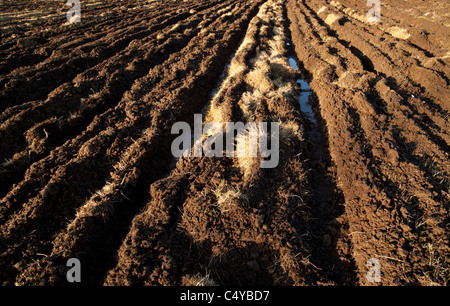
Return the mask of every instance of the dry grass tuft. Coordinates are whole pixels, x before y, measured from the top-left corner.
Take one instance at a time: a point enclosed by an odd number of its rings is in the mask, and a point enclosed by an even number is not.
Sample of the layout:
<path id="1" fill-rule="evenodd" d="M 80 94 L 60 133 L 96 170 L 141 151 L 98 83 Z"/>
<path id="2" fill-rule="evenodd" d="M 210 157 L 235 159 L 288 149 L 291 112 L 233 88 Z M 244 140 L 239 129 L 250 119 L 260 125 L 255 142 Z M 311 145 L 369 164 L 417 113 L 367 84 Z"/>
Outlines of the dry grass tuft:
<path id="1" fill-rule="evenodd" d="M 426 247 L 428 252 L 428 264 L 429 272 L 425 273 L 425 277 L 427 280 L 428 285 L 437 285 L 446 286 L 449 284 L 450 276 L 450 269 L 448 265 L 448 261 L 444 256 L 440 255 L 433 244 L 428 243 Z"/>
<path id="2" fill-rule="evenodd" d="M 251 92 L 249 91 L 244 93 L 242 96 L 240 100 L 240 105 L 244 116 L 247 121 L 248 122 L 253 121 L 255 116 L 255 112 L 262 103 L 262 102 L 264 98 L 263 94 L 258 90 L 255 90 Z"/>
<path id="3" fill-rule="evenodd" d="M 224 104 L 218 104 L 216 100 L 213 100 L 207 112 L 205 120 L 207 122 L 215 122 L 224 124 L 229 121 L 230 116 L 231 118 L 231 110 Z"/>
<path id="4" fill-rule="evenodd" d="M 182 285 L 185 286 L 198 286 L 202 287 L 203 286 L 218 286 L 218 285 L 211 277 L 209 272 L 204 276 L 200 275 L 202 274 L 190 275 L 184 276 L 182 280 Z"/>
<path id="5" fill-rule="evenodd" d="M 232 61 L 228 69 L 228 75 L 231 76 L 235 76 L 236 74 L 244 72 L 246 68 L 246 66 L 242 64 L 237 61 Z"/>
<path id="6" fill-rule="evenodd" d="M 260 157 L 258 157 L 258 150 L 259 130 L 256 124 L 252 124 L 244 133 L 239 133 L 236 138 L 237 142 L 236 150 L 236 154 L 238 161 L 239 166 L 242 171 L 244 175 L 244 179 L 250 178 L 252 174 L 258 171 L 260 164 Z"/>
<path id="7" fill-rule="evenodd" d="M 302 130 L 300 126 L 296 123 L 292 121 L 283 121 L 285 122 L 280 122 L 280 137 L 281 139 L 298 138 L 302 138 Z"/>
<path id="8" fill-rule="evenodd" d="M 8 167 L 13 164 L 13 160 L 11 159 L 5 159 L 5 161 L 0 164 L 1 167 L 6 167 L 4 168 Z"/>
<path id="9" fill-rule="evenodd" d="M 109 213 L 107 210 L 103 211 L 105 205 L 99 205 L 99 203 L 107 197 L 112 195 L 117 185 L 113 183 L 107 182 L 105 186 L 100 190 L 95 193 L 82 207 L 80 207 L 76 214 L 76 219 L 84 218 L 98 214 L 105 215 Z M 108 210 L 110 207 L 108 204 Z"/>
<path id="10" fill-rule="evenodd" d="M 283 79 L 279 78 L 275 80 L 274 79 L 274 83 L 278 88 L 274 94 L 282 97 L 294 103 L 296 103 L 299 99 L 299 93 L 295 86 L 292 82 L 285 82 Z"/>
<path id="11" fill-rule="evenodd" d="M 217 206 L 222 213 L 227 212 L 233 209 L 236 205 L 238 201 L 245 198 L 239 189 L 237 189 L 227 184 L 225 180 L 221 180 L 221 181 L 217 187 L 213 192 L 217 199 Z"/>
<path id="12" fill-rule="evenodd" d="M 270 66 L 266 63 L 259 62 L 255 67 L 255 68 L 248 73 L 245 78 L 246 83 L 252 87 L 264 93 L 267 93 L 275 89 L 272 81 L 270 78 Z"/>

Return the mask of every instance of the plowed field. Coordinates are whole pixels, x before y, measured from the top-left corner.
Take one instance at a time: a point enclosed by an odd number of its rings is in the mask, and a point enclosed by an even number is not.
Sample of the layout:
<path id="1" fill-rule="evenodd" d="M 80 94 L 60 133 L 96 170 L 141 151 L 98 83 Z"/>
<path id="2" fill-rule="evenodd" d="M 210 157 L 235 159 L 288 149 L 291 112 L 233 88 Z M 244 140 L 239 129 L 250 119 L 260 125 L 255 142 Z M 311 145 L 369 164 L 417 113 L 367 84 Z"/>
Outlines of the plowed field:
<path id="1" fill-rule="evenodd" d="M 450 4 L 445 1 L 381 1 L 381 23 L 368 22 L 366 1 L 287 0 L 81 1 L 81 23 L 67 23 L 65 1 L 4 0 L 0 4 L 0 285 L 67 285 L 67 260 L 77 258 L 81 263 L 81 285 L 448 285 L 450 278 L 450 29 Z M 184 121 L 193 126 L 195 114 L 202 114 L 204 122 L 279 123 L 279 162 L 276 168 L 260 168 L 261 157 L 174 157 L 170 148 L 177 135 L 172 133 L 173 124 Z M 381 273 L 375 281 L 369 276 L 374 267 Z"/>

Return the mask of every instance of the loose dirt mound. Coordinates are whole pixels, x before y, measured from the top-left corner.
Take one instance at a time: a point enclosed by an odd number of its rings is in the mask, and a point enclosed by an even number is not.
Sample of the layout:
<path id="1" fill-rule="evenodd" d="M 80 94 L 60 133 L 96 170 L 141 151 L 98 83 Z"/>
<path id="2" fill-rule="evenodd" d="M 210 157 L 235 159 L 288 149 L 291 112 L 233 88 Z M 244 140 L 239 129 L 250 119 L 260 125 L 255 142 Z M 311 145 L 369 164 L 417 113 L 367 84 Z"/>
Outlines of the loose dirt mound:
<path id="1" fill-rule="evenodd" d="M 82 1 L 82 23 L 67 24 L 67 8 L 58 1 L 2 1 L 0 23 L 0 282 L 5 285 L 66 285 L 67 259 L 78 258 L 82 264 L 82 284 L 127 285 L 362 285 L 447 284 L 450 274 L 449 221 L 450 188 L 449 137 L 450 131 L 448 17 L 448 4 L 440 2 L 425 6 L 419 1 L 381 3 L 382 23 L 367 23 L 365 1 L 282 0 L 128 1 Z M 280 123 L 280 154 L 277 168 L 260 169 L 261 157 L 171 157 L 172 125 L 183 120 L 193 126 L 194 114 L 201 114 L 206 122 Z M 381 282 L 371 284 L 366 276 L 370 259 L 380 260 Z M 314 114 L 304 114 L 300 101 L 307 90 Z M 296 60 L 301 71 L 291 68 Z M 303 88 L 306 79 L 311 85 Z"/>

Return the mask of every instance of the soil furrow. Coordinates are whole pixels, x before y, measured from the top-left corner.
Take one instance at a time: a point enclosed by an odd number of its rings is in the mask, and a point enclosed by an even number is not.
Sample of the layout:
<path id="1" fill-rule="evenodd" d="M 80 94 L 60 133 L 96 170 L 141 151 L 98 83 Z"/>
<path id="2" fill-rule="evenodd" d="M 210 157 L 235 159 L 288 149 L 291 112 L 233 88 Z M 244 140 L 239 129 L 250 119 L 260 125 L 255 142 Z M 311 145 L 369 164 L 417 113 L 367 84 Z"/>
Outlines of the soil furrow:
<path id="1" fill-rule="evenodd" d="M 352 53 L 361 59 L 365 70 L 342 73 L 330 63 L 317 65 L 324 51 L 320 51 L 312 62 L 311 51 L 304 47 L 302 39 L 308 37 L 313 41 L 320 37 L 309 34 L 313 31 L 306 23 L 315 16 L 315 12 L 309 9 L 311 19 L 291 25 L 296 53 L 312 76 L 311 88 L 316 91 L 322 115 L 326 122 L 331 156 L 336 164 L 338 183 L 343 192 L 345 200 L 345 212 L 349 225 L 349 233 L 360 283 L 369 284 L 365 275 L 367 259 L 376 258 L 381 261 L 383 284 L 404 284 L 443 281 L 438 277 L 431 277 L 432 271 L 442 273 L 442 268 L 430 265 L 426 258 L 428 245 L 443 258 L 448 254 L 448 239 L 445 233 L 444 217 L 436 218 L 446 208 L 441 202 L 446 196 L 436 193 L 443 185 L 437 185 L 435 179 L 431 179 L 430 171 L 420 167 L 411 155 L 403 150 L 407 143 L 399 135 L 410 135 L 418 140 L 411 128 L 415 127 L 424 137 L 420 142 L 430 145 L 427 135 L 414 121 L 408 124 L 405 113 L 397 110 L 402 97 L 390 89 L 401 98 L 397 101 L 377 99 L 370 88 L 382 79 L 386 83 L 387 77 L 394 79 L 410 91 L 415 85 L 393 70 L 388 70 L 386 62 L 393 64 L 388 52 L 380 49 L 360 36 L 362 29 L 343 30 L 350 22 L 329 22 L 329 15 L 323 14 L 322 25 L 328 24 L 335 31 L 335 35 L 344 46 L 355 46 Z M 297 6 L 300 1 L 290 1 L 288 13 L 292 21 L 301 13 Z M 435 148 L 442 159 L 435 164 L 445 164 L 445 152 Z M 432 217 L 436 221 L 431 228 L 424 220 L 428 220 Z M 389 98 L 383 90 L 382 99 Z M 372 63 L 374 70 L 369 66 L 363 62 Z M 396 279 L 391 277 L 392 272 L 397 275 Z M 367 56 L 367 61 L 360 56 Z M 376 72 L 378 76 L 374 76 L 372 72 Z M 304 1 L 300 4 L 306 7 Z M 326 45 L 320 50 L 326 50 Z M 435 171 L 439 173 L 439 166 Z"/>
<path id="2" fill-rule="evenodd" d="M 363 28 L 352 22 L 341 22 L 339 19 L 330 24 L 331 28 L 336 31 L 337 36 L 348 41 L 351 41 L 354 47 L 359 49 L 364 54 L 374 54 L 371 59 L 375 69 L 389 77 L 393 77 L 397 80 L 402 80 L 399 85 L 408 87 L 407 82 L 417 89 L 413 91 L 419 97 L 427 98 L 428 93 L 439 100 L 442 107 L 447 106 L 444 102 L 449 94 L 447 82 L 430 69 L 420 66 L 409 57 L 403 55 L 399 55 L 396 48 L 391 47 L 393 41 L 389 39 L 374 41 L 373 36 L 368 34 Z M 316 14 L 311 9 L 312 14 Z M 328 15 L 323 14 L 323 18 Z M 343 15 L 338 15 L 340 19 Z M 443 109 L 448 112 L 448 108 Z"/>
<path id="3" fill-rule="evenodd" d="M 67 158 L 76 154 L 84 143 L 111 125 L 115 126 L 114 119 L 118 122 L 124 121 L 128 121 L 127 117 L 129 116 L 131 121 L 127 125 L 120 127 L 122 135 L 126 135 L 132 131 L 134 135 L 129 135 L 123 145 L 125 149 L 129 144 L 129 138 L 139 136 L 140 131 L 144 129 L 151 121 L 147 114 L 145 117 L 133 115 L 132 111 L 135 106 L 147 107 L 144 113 L 149 114 L 152 107 L 149 103 L 144 104 L 140 101 L 149 89 L 148 85 L 153 83 L 147 78 L 142 78 L 135 84 L 130 92 L 126 94 L 117 107 L 108 111 L 94 121 L 83 134 L 77 137 L 65 146 L 60 147 L 53 151 L 49 158 L 47 158 L 35 165 L 27 173 L 24 187 L 19 185 L 11 194 L 12 196 L 18 193 L 17 189 L 26 189 L 30 182 L 27 182 L 27 177 L 32 177 L 34 169 L 40 172 L 42 167 L 49 169 L 57 167 L 67 161 Z M 167 77 L 177 78 L 181 75 L 185 74 L 186 64 L 182 57 L 176 55 L 171 57 L 171 60 L 165 62 L 163 67 L 156 67 L 150 71 L 149 77 L 161 75 L 160 71 L 167 71 Z M 189 44 L 188 48 L 195 48 L 196 44 L 205 36 L 205 33 Z M 174 73 L 170 67 L 177 64 L 178 59 L 183 63 Z M 137 120 L 144 121 L 144 126 L 139 127 L 136 123 Z M 187 55 L 192 52 L 184 50 Z M 114 133 L 119 134 L 119 130 Z"/>
<path id="4" fill-rule="evenodd" d="M 104 185 L 110 187 L 113 192 L 112 199 L 106 197 L 100 201 L 106 201 L 99 207 L 116 207 L 115 211 L 120 211 L 123 209 L 128 212 L 130 217 L 134 214 L 139 207 L 140 198 L 145 192 L 145 187 L 153 180 L 152 177 L 160 175 L 157 169 L 159 166 L 163 168 L 168 166 L 164 160 L 154 159 L 158 153 L 161 158 L 168 155 L 166 153 L 167 145 L 161 146 L 167 132 L 154 127 L 167 126 L 167 124 L 157 124 L 152 127 L 148 128 L 146 133 L 131 146 L 123 155 L 122 160 L 115 166 L 116 170 L 111 173 L 111 184 Z M 240 32 L 239 27 L 245 24 L 256 4 L 253 4 L 253 9 L 242 7 L 241 11 L 246 12 L 241 19 L 237 19 L 232 28 L 229 25 L 223 36 L 230 45 L 238 43 L 237 37 Z M 220 75 L 219 69 L 205 71 L 200 70 L 199 75 L 192 79 L 192 85 L 187 86 L 193 90 L 197 90 L 197 99 L 202 96 L 198 90 L 198 85 L 203 84 L 203 88 L 208 88 L 213 89 L 211 85 L 205 85 L 205 81 L 216 75 Z M 107 214 L 102 216 L 95 214 L 95 211 L 90 211 L 89 214 L 94 213 L 87 218 L 74 219 L 75 231 L 79 223 L 87 222 L 94 224 L 98 218 L 105 219 L 107 223 L 104 228 L 107 229 L 115 224 L 117 214 L 111 215 Z M 91 244 L 96 240 L 97 233 L 86 233 L 89 234 L 80 238 L 86 243 L 80 245 L 75 241 L 62 241 L 69 244 L 64 251 L 79 253 L 75 250 L 79 248 L 88 248 L 92 247 L 96 250 L 95 244 Z M 182 101 L 191 107 L 199 103 L 207 97 L 194 101 L 182 97 L 189 96 L 188 92 L 178 90 L 176 96 L 171 97 L 175 99 L 172 103 L 179 101 L 178 104 Z M 218 67 L 226 65 L 221 61 L 221 57 L 231 50 L 225 49 L 219 53 L 217 48 L 213 57 L 204 60 L 207 62 L 215 61 Z M 157 122 L 163 120 L 174 120 L 174 117 L 167 117 L 165 112 L 155 113 L 153 120 Z M 131 196 L 131 201 L 135 205 L 127 205 L 129 196 L 128 190 L 134 191 Z M 91 276 L 89 282 L 93 282 L 98 281 L 100 274 Z M 100 260 L 95 256 L 90 258 L 88 254 L 85 260 L 94 261 Z M 183 108 L 180 108 L 177 116 L 184 117 Z M 104 259 L 101 260 L 106 267 L 111 261 Z M 108 257 L 113 261 L 114 255 L 111 249 Z M 121 241 L 120 237 L 115 237 L 116 244 Z M 109 242 L 113 244 L 109 239 L 106 239 L 103 245 Z M 21 281 L 28 282 L 25 276 Z M 194 109 L 200 108 L 204 105 L 198 105 Z M 123 218 L 122 222 L 126 222 L 127 218 Z M 130 172 L 127 170 L 138 169 Z M 101 273 L 101 267 L 97 273 Z M 226 28 L 225 23 L 221 26 Z M 102 230 L 99 234 L 104 235 Z M 204 41 L 208 44 L 208 39 Z M 149 164 L 145 163 L 152 160 Z M 165 117 L 169 119 L 162 119 Z"/>
<path id="5" fill-rule="evenodd" d="M 322 267 L 326 267 L 328 277 L 341 285 L 350 285 L 355 283 L 354 264 L 350 252 L 350 241 L 344 236 L 348 234 L 348 224 L 346 219 L 342 192 L 336 184 L 337 178 L 336 167 L 330 156 L 329 147 L 326 131 L 326 123 L 321 116 L 316 96 L 312 93 L 313 99 L 309 101 L 312 105 L 314 121 L 305 121 L 304 129 L 305 139 L 305 167 L 308 174 L 308 180 L 311 190 L 312 226 L 313 239 L 322 241 L 322 245 L 317 245 L 312 254 L 313 262 Z M 296 60 L 297 66 L 303 74 L 307 73 L 303 67 L 299 67 L 292 43 L 292 36 L 289 29 L 291 24 L 287 22 L 285 26 L 287 34 L 287 48 L 289 56 Z M 287 19 L 287 9 L 284 13 Z M 309 79 L 310 75 L 304 78 Z"/>
<path id="6" fill-rule="evenodd" d="M 103 39 L 106 46 L 102 46 L 102 40 L 93 42 L 93 48 L 86 46 L 82 46 L 77 48 L 67 56 L 64 64 L 51 69 L 51 63 L 45 62 L 41 63 L 41 67 L 45 68 L 45 71 L 36 73 L 33 67 L 28 77 L 26 73 L 19 71 L 23 82 L 14 79 L 15 84 L 5 84 L 6 89 L 2 93 L 4 103 L 0 109 L 1 112 L 7 107 L 15 105 L 19 101 L 27 101 L 46 98 L 45 97 L 59 85 L 75 77 L 79 72 L 101 63 L 127 47 L 134 40 L 138 40 L 143 39 L 154 33 L 174 24 L 190 16 L 189 12 L 184 12 L 173 17 L 161 16 L 157 16 L 154 20 L 147 22 L 150 27 L 144 26 L 128 27 L 120 30 L 115 33 L 110 33 Z M 197 9 L 206 9 L 214 4 L 205 4 Z M 24 92 L 24 83 L 26 89 Z M 51 88 L 47 86 L 51 84 Z"/>
<path id="7" fill-rule="evenodd" d="M 108 66 L 99 66 L 100 71 L 96 72 L 94 68 L 77 78 L 72 86 L 67 86 L 59 95 L 55 95 L 44 103 L 36 103 L 36 107 L 26 110 L 15 116 L 9 116 L 8 125 L 3 124 L 1 130 L 4 139 L 16 139 L 16 143 L 12 141 L 3 143 L 2 154 L 12 162 L 5 168 L 6 174 L 2 185 L 4 192 L 21 177 L 30 164 L 44 157 L 53 148 L 63 144 L 67 140 L 72 138 L 85 129 L 86 125 L 97 115 L 115 106 L 123 95 L 131 86 L 133 82 L 143 82 L 138 79 L 144 76 L 148 71 L 146 67 L 152 69 L 165 61 L 170 55 L 182 49 L 197 32 L 193 30 L 201 19 L 194 17 L 185 22 L 177 23 L 175 32 L 171 29 L 166 33 L 167 39 L 164 43 L 155 46 L 155 40 L 151 40 L 138 49 L 134 49 L 120 56 L 116 56 L 108 61 Z M 66 103 L 61 104 L 61 100 L 66 100 L 70 94 L 82 103 L 75 103 L 73 108 L 69 108 L 70 104 Z M 216 17 L 213 13 L 208 19 L 202 21 L 206 27 Z M 34 118 L 25 124 L 23 120 L 24 116 Z M 92 92 L 93 83 L 97 89 L 96 92 Z M 179 33 L 187 33 L 181 37 Z M 90 76 L 98 76 L 93 80 Z M 9 149 L 7 145 L 15 145 Z M 23 142 L 17 141 L 23 137 Z M 115 63 L 121 62 L 120 67 Z M 74 96 L 73 91 L 79 93 Z M 65 116 L 70 113 L 69 119 Z M 37 121 L 42 123 L 34 125 Z M 53 116 L 47 119 L 49 115 Z"/>
<path id="8" fill-rule="evenodd" d="M 161 284 L 165 285 L 202 283 L 207 284 L 213 283 L 230 285 L 257 284 L 313 284 L 330 282 L 316 266 L 309 261 L 309 255 L 320 251 L 308 249 L 317 246 L 309 245 L 309 210 L 305 182 L 306 175 L 302 165 L 302 125 L 298 111 L 294 107 L 297 95 L 294 88 L 281 86 L 285 82 L 294 82 L 296 73 L 290 70 L 284 48 L 282 17 L 283 13 L 282 4 L 277 1 L 269 1 L 250 24 L 247 34 L 228 70 L 228 74 L 206 112 L 206 120 L 210 122 L 281 120 L 283 133 L 282 148 L 283 156 L 279 170 L 258 170 L 248 158 L 227 159 L 183 158 L 178 161 L 177 167 L 167 178 L 152 185 L 152 197 L 144 212 L 134 219 L 132 227 L 119 252 L 119 265 L 108 275 L 107 284 Z M 265 60 L 270 60 L 272 78 L 280 77 L 279 92 L 252 94 L 252 69 L 259 69 Z M 162 199 L 163 190 L 174 190 L 165 184 L 186 184 L 186 179 L 190 186 L 188 196 L 180 190 L 176 199 L 183 199 L 183 206 L 173 200 L 175 194 L 169 193 Z M 289 181 L 291 187 L 286 189 L 278 183 L 282 176 Z M 238 228 L 255 223 L 254 229 L 242 233 Z M 136 262 L 144 262 L 149 269 L 134 268 Z M 168 217 L 168 209 L 179 212 L 174 216 Z M 180 254 L 178 250 L 183 244 L 188 251 Z M 185 255 L 182 267 L 178 258 L 181 254 Z M 175 234 L 161 237 L 163 230 Z M 229 269 L 235 271 L 233 277 L 228 273 Z M 267 28 L 267 23 L 272 24 L 272 31 Z M 153 234 L 144 238 L 143 234 L 148 232 Z M 296 212 L 287 217 L 286 211 Z M 172 230 L 166 230 L 164 226 L 170 226 Z M 250 273 L 245 266 L 252 267 Z M 152 257 L 146 256 L 151 251 Z"/>

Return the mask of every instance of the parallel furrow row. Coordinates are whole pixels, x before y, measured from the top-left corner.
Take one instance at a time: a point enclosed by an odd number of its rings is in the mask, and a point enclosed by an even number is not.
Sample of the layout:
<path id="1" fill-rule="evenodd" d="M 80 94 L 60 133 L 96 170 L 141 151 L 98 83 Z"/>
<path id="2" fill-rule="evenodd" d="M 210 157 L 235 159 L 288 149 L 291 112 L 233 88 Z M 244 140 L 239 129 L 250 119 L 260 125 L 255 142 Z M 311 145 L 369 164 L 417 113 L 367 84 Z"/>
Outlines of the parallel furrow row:
<path id="1" fill-rule="evenodd" d="M 2 259 L 15 258 L 23 250 L 39 249 L 41 253 L 52 253 L 53 260 L 58 260 L 63 244 L 64 252 L 78 254 L 80 248 L 85 248 L 86 260 L 92 262 L 92 267 L 102 265 L 86 281 L 93 283 L 101 282 L 102 275 L 114 259 L 114 250 L 129 220 L 138 210 L 148 191 L 148 185 L 162 174 L 169 161 L 170 144 L 165 143 L 170 131 L 162 127 L 170 127 L 172 121 L 184 118 L 188 113 L 201 109 L 213 85 L 208 80 L 217 78 L 225 64 L 223 60 L 237 43 L 242 32 L 259 3 L 247 4 L 241 1 L 232 1 L 233 6 L 215 7 L 221 15 L 208 17 L 202 24 L 203 30 L 198 33 L 181 52 L 172 54 L 165 62 L 152 68 L 146 78 L 141 78 L 114 108 L 95 118 L 85 132 L 50 153 L 47 158 L 32 165 L 26 175 L 27 180 L 12 190 L 4 200 L 20 201 L 21 190 L 27 190 L 31 187 L 37 193 L 35 198 L 25 195 L 22 201 L 29 198 L 28 203 L 17 203 L 11 207 L 10 212 L 20 209 L 2 228 L 6 241 L 15 241 L 18 233 L 33 232 L 26 241 L 22 241 L 11 253 L 5 252 Z M 30 277 L 38 273 L 51 273 L 52 269 L 44 271 L 39 264 L 30 267 L 28 272 L 21 274 L 19 283 L 35 282 L 40 278 Z M 166 92 L 163 102 L 158 99 L 164 95 L 160 93 L 158 83 L 148 83 L 157 75 L 165 74 L 161 81 L 171 83 L 173 90 Z M 20 271 L 26 268 L 29 262 L 37 258 L 32 254 L 23 257 L 15 267 Z M 58 217 L 46 224 L 46 228 L 39 227 L 49 210 Z M 36 170 L 40 171 L 44 168 L 51 169 L 48 175 L 30 180 Z M 53 250 L 49 245 L 38 246 L 58 233 Z M 96 174 L 91 176 L 92 180 L 87 181 L 82 177 L 91 171 L 95 164 Z M 84 233 L 74 240 L 71 232 L 80 230 Z M 97 231 L 89 230 L 99 221 L 102 225 Z M 61 229 L 67 219 L 72 220 L 67 229 Z M 138 92 L 141 87 L 151 85 L 149 90 Z M 89 192 L 94 193 L 98 189 L 98 193 L 89 199 Z M 60 275 L 51 282 L 58 282 Z M 66 198 L 76 193 L 76 197 Z M 16 272 L 8 271 L 12 276 Z"/>

